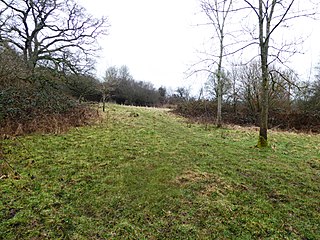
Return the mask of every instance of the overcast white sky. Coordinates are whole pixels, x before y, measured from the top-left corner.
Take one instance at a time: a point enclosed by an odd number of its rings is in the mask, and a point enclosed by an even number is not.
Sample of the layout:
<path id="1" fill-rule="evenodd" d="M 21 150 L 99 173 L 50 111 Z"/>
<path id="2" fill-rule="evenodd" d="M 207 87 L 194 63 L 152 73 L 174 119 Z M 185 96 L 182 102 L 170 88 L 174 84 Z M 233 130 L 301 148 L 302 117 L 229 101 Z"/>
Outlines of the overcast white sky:
<path id="1" fill-rule="evenodd" d="M 106 69 L 110 66 L 117 65 L 115 66 L 127 65 L 134 79 L 151 82 L 157 87 L 162 86 L 175 88 L 179 86 L 193 86 L 200 82 L 202 83 L 205 79 L 198 79 L 194 77 L 190 79 L 186 79 L 185 72 L 190 64 L 197 62 L 198 58 L 197 50 L 202 50 L 203 43 L 209 41 L 211 33 L 201 28 L 193 26 L 203 22 L 203 15 L 199 14 L 199 0 L 86 0 L 81 0 L 82 5 L 86 7 L 90 13 L 96 16 L 104 15 L 108 16 L 111 24 L 109 31 L 109 35 L 99 42 L 103 49 L 101 60 L 100 58 L 97 68 L 99 77 L 103 76 Z M 320 59 L 320 24 L 308 24 L 301 22 L 299 28 L 307 32 L 311 35 L 305 42 L 305 55 L 298 55 L 292 58 L 292 66 L 301 74 L 305 74 L 310 71 L 311 64 L 315 65 Z"/>

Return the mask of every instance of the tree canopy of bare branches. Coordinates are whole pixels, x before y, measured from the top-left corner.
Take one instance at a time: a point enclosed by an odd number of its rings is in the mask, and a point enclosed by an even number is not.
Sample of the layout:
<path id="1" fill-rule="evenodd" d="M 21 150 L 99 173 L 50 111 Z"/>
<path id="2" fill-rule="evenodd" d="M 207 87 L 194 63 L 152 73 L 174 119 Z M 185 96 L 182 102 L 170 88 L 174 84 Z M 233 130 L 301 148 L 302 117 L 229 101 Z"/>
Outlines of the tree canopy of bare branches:
<path id="1" fill-rule="evenodd" d="M 67 71 L 80 72 L 92 67 L 92 58 L 99 49 L 97 41 L 100 36 L 106 34 L 109 26 L 107 17 L 95 18 L 91 15 L 87 13 L 85 9 L 73 0 L 0 0 L 0 10 L 1 14 L 0 23 L 0 41 L 6 43 L 21 54 L 28 69 L 32 73 L 38 65 L 53 68 L 62 71 Z"/>

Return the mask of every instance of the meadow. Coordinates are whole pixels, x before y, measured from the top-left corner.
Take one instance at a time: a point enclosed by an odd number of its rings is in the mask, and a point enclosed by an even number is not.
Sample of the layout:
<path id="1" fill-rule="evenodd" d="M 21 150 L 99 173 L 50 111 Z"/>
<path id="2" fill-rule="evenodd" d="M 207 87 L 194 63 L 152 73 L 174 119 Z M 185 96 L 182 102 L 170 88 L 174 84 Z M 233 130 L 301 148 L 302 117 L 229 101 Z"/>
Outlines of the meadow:
<path id="1" fill-rule="evenodd" d="M 107 112 L 103 113 L 100 121 L 95 125 L 73 129 L 63 134 L 36 134 L 0 140 L 0 239 L 266 239 L 320 239 L 320 135 L 273 131 L 269 132 L 270 147 L 263 149 L 256 148 L 258 133 L 256 129 L 229 126 L 222 128 L 192 123 L 171 113 L 165 109 L 143 108 L 108 105 Z"/>

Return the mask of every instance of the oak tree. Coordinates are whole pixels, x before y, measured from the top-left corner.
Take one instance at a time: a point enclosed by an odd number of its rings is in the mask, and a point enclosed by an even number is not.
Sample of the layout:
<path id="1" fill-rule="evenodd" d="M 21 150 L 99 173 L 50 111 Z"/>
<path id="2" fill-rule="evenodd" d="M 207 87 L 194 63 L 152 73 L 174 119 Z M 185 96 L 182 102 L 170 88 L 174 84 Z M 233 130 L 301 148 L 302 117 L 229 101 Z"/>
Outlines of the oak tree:
<path id="1" fill-rule="evenodd" d="M 106 34 L 109 26 L 107 17 L 96 18 L 87 13 L 85 9 L 73 0 L 0 0 L 0 10 L 1 14 L 0 23 L 0 41 L 4 42 L 21 54 L 28 70 L 31 76 L 37 66 L 43 66 L 53 68 L 59 71 L 65 71 L 82 72 L 92 66 L 91 58 L 99 48 L 97 41 L 99 36 Z"/>

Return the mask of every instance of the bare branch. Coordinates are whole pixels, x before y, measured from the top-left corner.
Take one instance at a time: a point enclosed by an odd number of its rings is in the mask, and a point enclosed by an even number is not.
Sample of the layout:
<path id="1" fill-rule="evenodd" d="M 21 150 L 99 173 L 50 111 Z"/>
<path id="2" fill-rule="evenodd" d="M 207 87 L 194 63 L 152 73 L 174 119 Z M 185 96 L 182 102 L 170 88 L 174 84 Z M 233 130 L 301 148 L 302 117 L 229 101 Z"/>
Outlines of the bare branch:
<path id="1" fill-rule="evenodd" d="M 18 1 L 8 0 L 0 0 L 0 5 L 1 17 L 6 16 L 0 19 L 0 41 L 4 41 L 22 52 L 25 60 L 28 64 L 31 70 L 37 66 L 52 61 L 55 66 L 60 58 L 64 62 L 68 62 L 68 55 L 71 61 L 66 65 L 70 66 L 78 62 L 71 60 L 72 53 L 79 56 L 79 61 L 85 61 L 97 51 L 100 49 L 97 43 L 97 39 L 101 36 L 106 34 L 109 26 L 107 17 L 102 17 L 99 19 L 95 18 L 88 14 L 84 8 L 80 6 L 73 0 L 63 1 L 65 0 L 46 0 L 38 1 L 22 0 Z M 84 56 L 80 57 L 81 53 Z"/>

